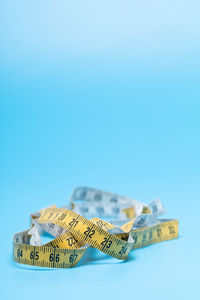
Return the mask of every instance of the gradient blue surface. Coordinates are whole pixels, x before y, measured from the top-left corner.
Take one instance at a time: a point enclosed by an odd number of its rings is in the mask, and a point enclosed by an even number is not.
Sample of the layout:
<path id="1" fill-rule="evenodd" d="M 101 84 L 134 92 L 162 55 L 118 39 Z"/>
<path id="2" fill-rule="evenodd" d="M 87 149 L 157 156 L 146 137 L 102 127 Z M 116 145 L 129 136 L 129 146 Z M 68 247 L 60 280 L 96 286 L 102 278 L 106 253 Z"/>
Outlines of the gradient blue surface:
<path id="1" fill-rule="evenodd" d="M 1 265 L 0 282 L 2 299 L 26 299 L 44 298 L 91 299 L 186 299 L 199 297 L 199 248 L 200 148 L 200 85 L 200 40 L 199 1 L 98 1 L 18 1 L 2 0 L 0 4 L 0 186 L 1 212 Z M 29 214 L 54 203 L 61 206 L 68 202 L 72 188 L 78 185 L 85 185 L 129 196 L 147 203 L 157 197 L 163 201 L 168 211 L 167 217 L 180 219 L 180 239 L 166 242 L 133 251 L 127 262 L 119 262 L 94 250 L 89 251 L 78 267 L 73 269 L 45 271 L 27 269 L 12 262 L 12 235 L 29 227 Z"/>

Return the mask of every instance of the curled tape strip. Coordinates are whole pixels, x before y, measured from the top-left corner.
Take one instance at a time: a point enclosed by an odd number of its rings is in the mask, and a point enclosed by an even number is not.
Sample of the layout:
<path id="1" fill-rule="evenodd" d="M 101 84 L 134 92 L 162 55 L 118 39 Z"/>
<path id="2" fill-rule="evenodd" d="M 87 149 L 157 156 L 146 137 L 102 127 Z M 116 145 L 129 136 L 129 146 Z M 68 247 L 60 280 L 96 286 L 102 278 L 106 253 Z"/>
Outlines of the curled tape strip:
<path id="1" fill-rule="evenodd" d="M 13 240 L 13 257 L 16 262 L 36 266 L 56 268 L 63 268 L 74 267 L 81 259 L 88 247 L 93 247 L 111 256 L 121 260 L 125 260 L 132 249 L 143 247 L 150 244 L 177 238 L 178 236 L 178 220 L 157 219 L 165 210 L 160 200 L 155 200 L 148 205 L 146 205 L 138 201 L 117 195 L 85 187 L 78 187 L 72 193 L 70 205 L 60 208 L 54 206 L 43 209 L 37 213 L 31 215 L 32 227 L 28 230 L 15 234 Z M 51 241 L 41 246 L 41 233 L 47 232 L 56 238 Z"/>

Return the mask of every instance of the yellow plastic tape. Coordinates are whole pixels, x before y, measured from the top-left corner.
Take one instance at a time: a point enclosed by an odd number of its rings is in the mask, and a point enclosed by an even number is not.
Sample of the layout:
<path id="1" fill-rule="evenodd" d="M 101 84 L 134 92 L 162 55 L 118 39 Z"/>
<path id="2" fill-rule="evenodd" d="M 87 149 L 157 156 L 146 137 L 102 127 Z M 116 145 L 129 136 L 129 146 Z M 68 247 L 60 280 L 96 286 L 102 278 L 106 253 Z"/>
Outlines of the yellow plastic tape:
<path id="1" fill-rule="evenodd" d="M 46 222 L 59 225 L 61 227 L 65 228 L 69 231 L 50 242 L 42 246 L 36 246 L 14 242 L 14 260 L 19 263 L 36 266 L 56 268 L 63 268 L 74 267 L 81 259 L 88 247 L 87 244 L 109 255 L 119 259 L 126 259 L 131 249 L 143 247 L 150 244 L 177 238 L 178 236 L 178 220 L 166 220 L 146 228 L 132 230 L 128 233 L 122 233 L 114 235 L 105 230 L 106 224 L 108 229 L 113 227 L 113 225 L 98 219 L 90 221 L 71 211 L 64 209 L 51 209 L 51 208 L 42 211 L 39 223 L 44 223 Z M 98 225 L 106 223 L 103 229 Z"/>

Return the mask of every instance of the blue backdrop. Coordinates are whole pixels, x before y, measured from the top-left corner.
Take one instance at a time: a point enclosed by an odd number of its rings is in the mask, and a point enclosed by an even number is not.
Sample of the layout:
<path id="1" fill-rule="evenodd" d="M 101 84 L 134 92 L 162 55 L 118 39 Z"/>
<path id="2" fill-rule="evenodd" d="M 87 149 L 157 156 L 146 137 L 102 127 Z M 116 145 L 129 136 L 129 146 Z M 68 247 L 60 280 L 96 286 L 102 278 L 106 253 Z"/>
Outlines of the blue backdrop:
<path id="1" fill-rule="evenodd" d="M 3 299 L 24 298 L 34 299 L 38 295 L 51 299 L 61 296 L 88 299 L 162 299 L 185 299 L 197 297 L 199 289 L 199 230 L 200 132 L 200 38 L 199 1 L 157 1 L 112 1 L 51 1 L 1 0 L 0 7 L 0 180 L 1 218 L 1 293 Z M 72 188 L 78 185 L 85 185 L 125 195 L 147 203 L 157 197 L 161 198 L 168 211 L 167 217 L 180 219 L 180 238 L 133 251 L 128 261 L 120 262 L 91 249 L 77 268 L 71 269 L 46 271 L 42 270 L 29 270 L 12 262 L 12 235 L 29 227 L 29 214 L 51 204 L 63 205 L 68 203 Z"/>

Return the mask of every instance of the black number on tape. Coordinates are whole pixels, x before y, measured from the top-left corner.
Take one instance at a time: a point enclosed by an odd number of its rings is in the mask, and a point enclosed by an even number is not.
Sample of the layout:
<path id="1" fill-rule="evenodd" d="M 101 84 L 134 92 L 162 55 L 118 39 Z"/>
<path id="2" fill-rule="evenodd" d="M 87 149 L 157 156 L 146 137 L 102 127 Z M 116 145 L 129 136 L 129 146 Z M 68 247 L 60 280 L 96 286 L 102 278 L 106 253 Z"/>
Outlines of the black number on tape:
<path id="1" fill-rule="evenodd" d="M 60 221 L 61 221 L 66 217 L 66 213 L 62 213 L 62 215 L 57 219 Z"/>
<path id="2" fill-rule="evenodd" d="M 60 254 L 53 255 L 55 254 L 53 253 L 51 253 L 49 257 L 49 261 L 51 262 L 55 262 L 53 261 L 58 262 L 59 262 L 60 258 Z"/>
<path id="3" fill-rule="evenodd" d="M 23 255 L 23 250 L 21 249 L 17 249 L 17 257 L 22 257 Z"/>
<path id="4" fill-rule="evenodd" d="M 138 239 L 137 235 L 135 235 L 134 237 L 133 235 L 134 244 L 136 244 Z"/>
<path id="5" fill-rule="evenodd" d="M 75 244 L 76 241 L 77 243 L 77 240 L 76 240 L 72 237 L 69 238 L 65 240 L 67 241 L 69 246 L 71 246 Z"/>
<path id="6" fill-rule="evenodd" d="M 78 222 L 74 217 L 71 222 L 70 221 L 69 226 L 74 227 L 78 224 Z"/>
<path id="7" fill-rule="evenodd" d="M 58 253 L 55 257 L 55 261 L 58 262 L 59 262 L 60 258 L 60 255 Z"/>
<path id="8" fill-rule="evenodd" d="M 174 234 L 175 232 L 174 226 L 173 225 L 168 227 L 169 228 L 169 232 L 170 234 Z"/>
<path id="9" fill-rule="evenodd" d="M 71 254 L 69 258 L 69 262 L 71 263 L 75 263 L 76 260 L 78 255 L 76 254 Z"/>
<path id="10" fill-rule="evenodd" d="M 108 238 L 104 237 L 104 241 L 100 244 L 107 248 L 111 248 L 110 247 L 112 243 L 112 241 L 108 241 Z"/>
<path id="11" fill-rule="evenodd" d="M 36 252 L 32 251 L 30 253 L 30 259 L 33 260 L 33 259 L 38 260 L 39 258 L 39 253 L 37 250 Z"/>
<path id="12" fill-rule="evenodd" d="M 146 234 L 145 233 L 143 235 L 142 242 L 143 244 L 146 240 Z"/>
<path id="13" fill-rule="evenodd" d="M 119 252 L 120 255 L 125 254 L 128 248 L 126 246 L 122 246 L 121 250 Z"/>
<path id="14" fill-rule="evenodd" d="M 87 230 L 83 233 L 87 236 L 85 237 L 90 236 L 88 237 L 92 238 L 93 234 L 94 236 L 95 230 L 93 230 L 89 227 L 87 227 Z"/>
<path id="15" fill-rule="evenodd" d="M 157 231 L 157 236 L 160 237 L 161 237 L 162 233 L 162 229 L 158 228 Z"/>

